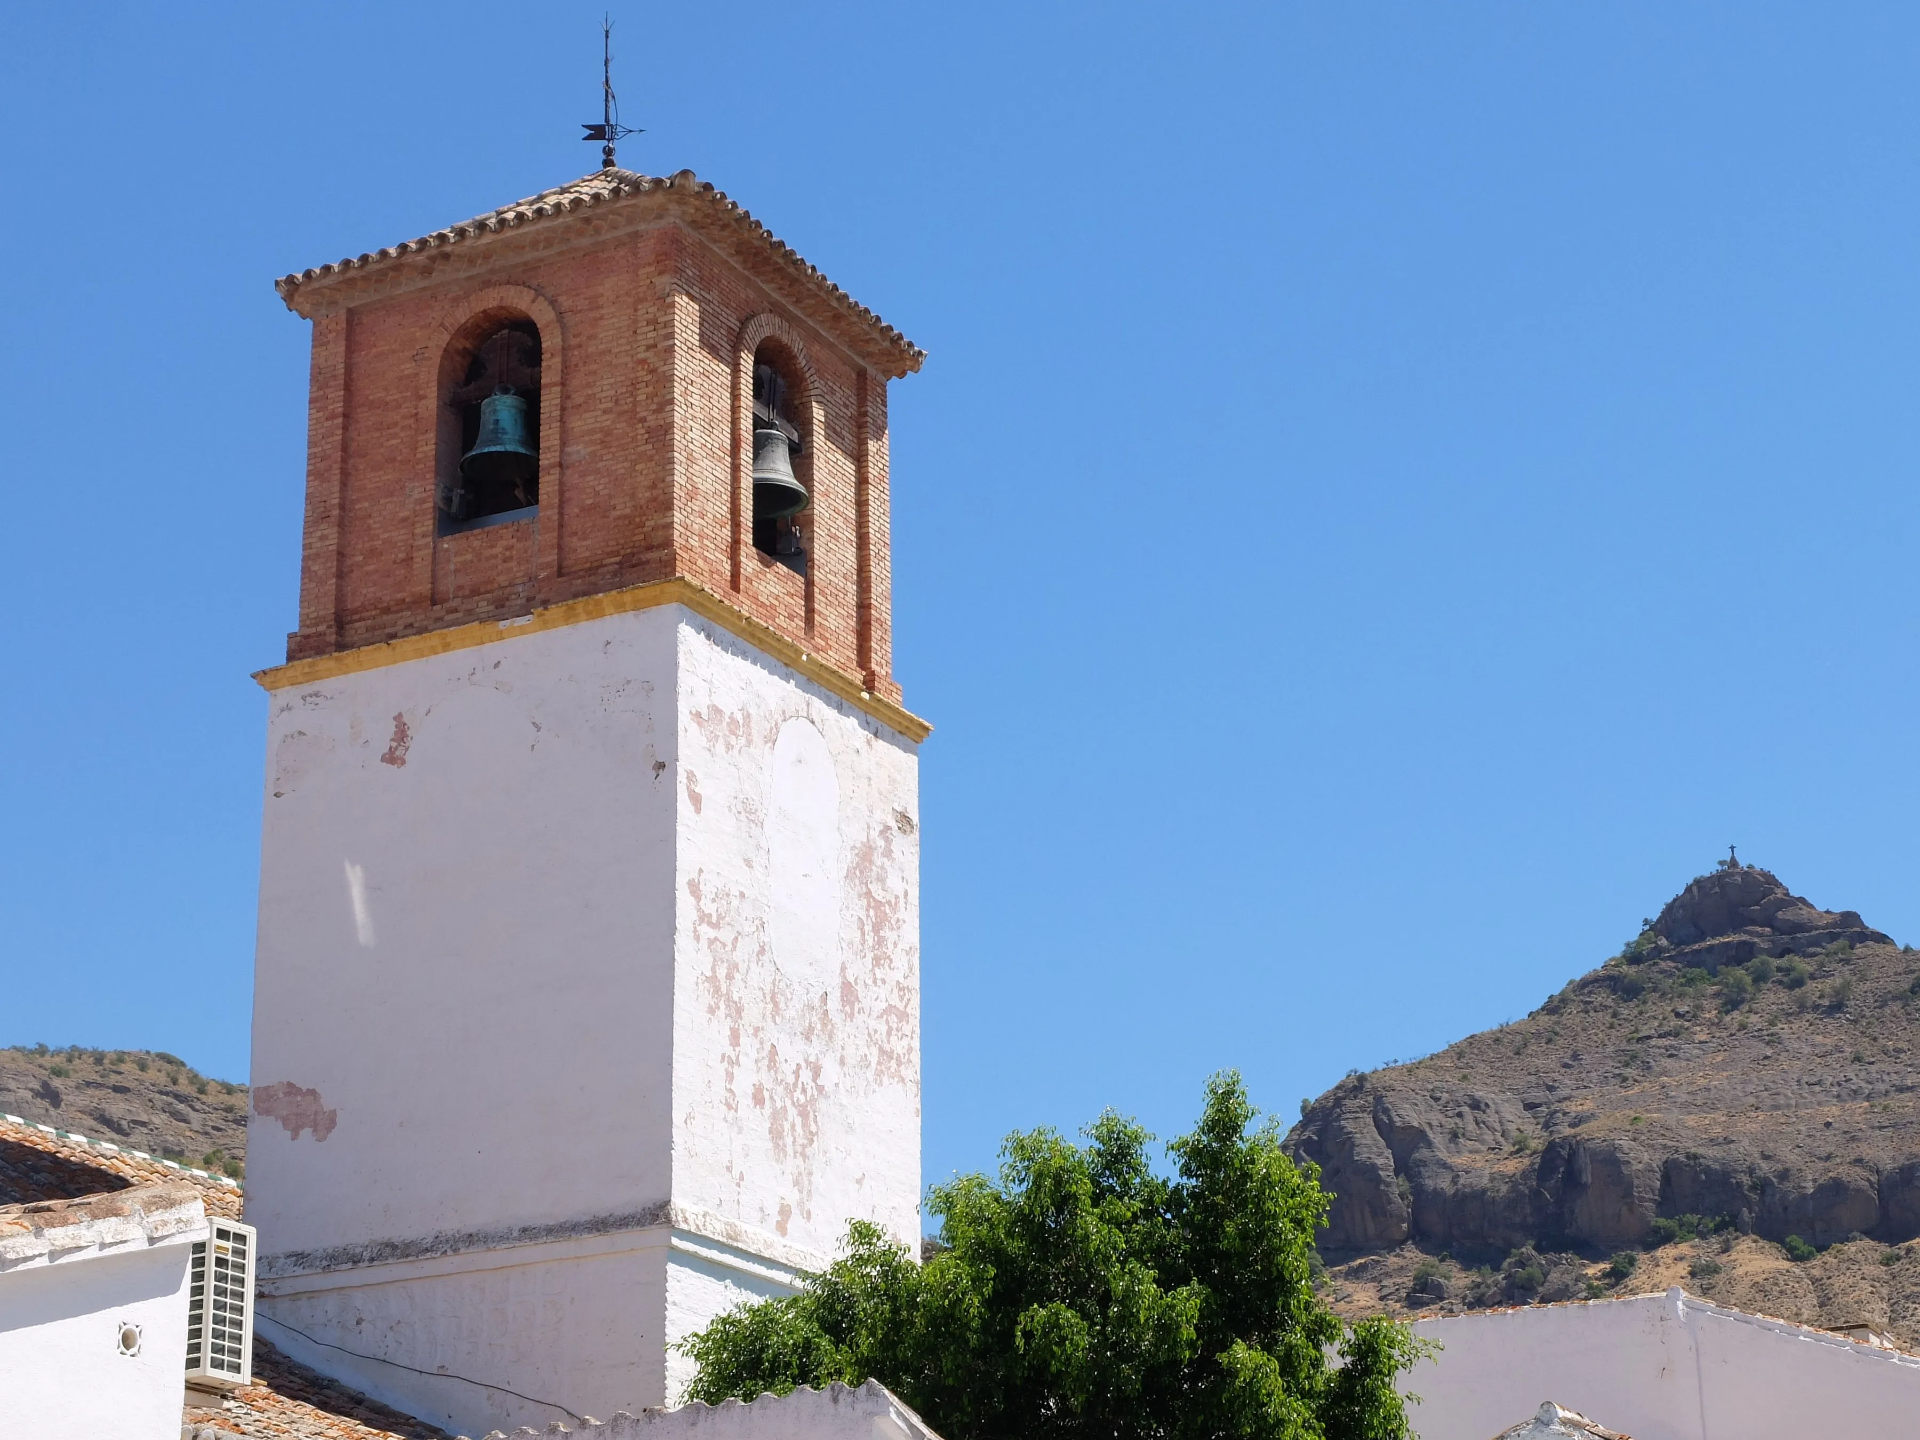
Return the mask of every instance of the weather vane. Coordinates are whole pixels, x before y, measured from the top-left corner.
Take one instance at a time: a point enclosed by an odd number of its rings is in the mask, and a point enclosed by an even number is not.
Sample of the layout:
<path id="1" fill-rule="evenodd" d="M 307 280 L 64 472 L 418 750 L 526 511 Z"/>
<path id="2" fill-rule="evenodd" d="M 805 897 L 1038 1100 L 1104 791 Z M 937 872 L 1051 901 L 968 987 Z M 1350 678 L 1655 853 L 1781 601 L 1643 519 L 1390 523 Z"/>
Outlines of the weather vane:
<path id="1" fill-rule="evenodd" d="M 617 100 L 610 79 L 610 47 L 611 25 L 610 17 L 603 17 L 603 120 L 600 124 L 583 123 L 584 130 L 583 141 L 602 141 L 603 169 L 615 169 L 615 143 L 624 136 L 645 131 L 619 124 Z"/>

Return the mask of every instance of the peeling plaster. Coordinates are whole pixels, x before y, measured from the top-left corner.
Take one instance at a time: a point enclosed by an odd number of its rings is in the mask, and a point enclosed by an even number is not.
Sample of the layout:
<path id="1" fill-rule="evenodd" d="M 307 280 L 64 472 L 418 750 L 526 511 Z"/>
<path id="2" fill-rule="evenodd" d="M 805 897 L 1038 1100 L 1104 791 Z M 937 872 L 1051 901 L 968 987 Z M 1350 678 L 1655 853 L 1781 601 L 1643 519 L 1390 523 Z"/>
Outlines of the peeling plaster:
<path id="1" fill-rule="evenodd" d="M 413 738 L 403 712 L 393 715 L 393 728 L 391 740 L 385 752 L 379 757 L 381 763 L 397 768 L 405 767 L 407 752 Z"/>
<path id="2" fill-rule="evenodd" d="M 325 1141 L 335 1130 L 338 1118 L 336 1109 L 326 1108 L 319 1091 L 285 1082 L 256 1087 L 252 1092 L 253 1113 L 280 1122 L 295 1141 L 303 1131 L 310 1130 L 316 1143 Z"/>
<path id="3" fill-rule="evenodd" d="M 689 1177 L 689 1197 L 822 1250 L 836 1247 L 848 1218 L 870 1218 L 909 1242 L 918 1232 L 919 1006 L 915 766 L 912 748 L 883 738 L 838 702 L 773 674 L 756 657 L 731 654 L 729 641 L 690 629 L 682 637 L 683 691 L 703 698 L 682 710 L 681 763 L 698 768 L 701 807 L 682 806 L 683 939 L 696 1005 L 676 1026 L 676 1093 L 690 1093 L 676 1150 L 676 1184 Z"/>

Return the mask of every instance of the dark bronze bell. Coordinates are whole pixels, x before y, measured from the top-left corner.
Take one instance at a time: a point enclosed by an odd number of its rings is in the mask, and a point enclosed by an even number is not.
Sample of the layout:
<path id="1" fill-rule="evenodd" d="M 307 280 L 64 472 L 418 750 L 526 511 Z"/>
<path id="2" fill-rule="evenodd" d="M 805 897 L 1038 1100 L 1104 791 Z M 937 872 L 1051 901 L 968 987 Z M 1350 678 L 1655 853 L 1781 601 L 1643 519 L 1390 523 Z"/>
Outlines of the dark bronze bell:
<path id="1" fill-rule="evenodd" d="M 529 432 L 527 399 L 502 389 L 482 400 L 476 442 L 459 464 L 462 477 L 477 488 L 523 489 L 538 473 L 537 447 Z"/>
<path id="2" fill-rule="evenodd" d="M 796 478 L 791 464 L 789 439 L 781 430 L 770 428 L 756 428 L 754 435 L 754 454 L 752 474 L 754 516 L 756 520 L 769 520 L 790 517 L 805 509 L 809 501 L 808 493 Z"/>

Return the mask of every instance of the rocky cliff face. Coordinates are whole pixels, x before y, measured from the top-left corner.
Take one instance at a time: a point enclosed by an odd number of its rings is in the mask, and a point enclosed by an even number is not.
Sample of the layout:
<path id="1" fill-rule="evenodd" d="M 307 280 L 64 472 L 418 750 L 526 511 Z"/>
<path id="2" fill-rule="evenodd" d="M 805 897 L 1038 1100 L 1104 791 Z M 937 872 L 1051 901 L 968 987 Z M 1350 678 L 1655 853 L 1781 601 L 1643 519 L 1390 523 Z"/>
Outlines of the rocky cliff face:
<path id="1" fill-rule="evenodd" d="M 1920 959 L 1850 913 L 1818 910 L 1762 869 L 1729 865 L 1692 882 L 1622 955 L 1577 980 L 1526 1021 L 1473 1036 L 1417 1063 L 1350 1077 L 1311 1105 L 1288 1139 L 1295 1155 L 1316 1162 L 1335 1199 L 1322 1247 L 1331 1262 L 1412 1243 L 1459 1258 L 1499 1259 L 1522 1247 L 1592 1256 L 1649 1241 L 1659 1219 L 1697 1215 L 1727 1231 L 1823 1246 L 1858 1235 L 1889 1244 L 1920 1236 L 1920 1061 Z"/>

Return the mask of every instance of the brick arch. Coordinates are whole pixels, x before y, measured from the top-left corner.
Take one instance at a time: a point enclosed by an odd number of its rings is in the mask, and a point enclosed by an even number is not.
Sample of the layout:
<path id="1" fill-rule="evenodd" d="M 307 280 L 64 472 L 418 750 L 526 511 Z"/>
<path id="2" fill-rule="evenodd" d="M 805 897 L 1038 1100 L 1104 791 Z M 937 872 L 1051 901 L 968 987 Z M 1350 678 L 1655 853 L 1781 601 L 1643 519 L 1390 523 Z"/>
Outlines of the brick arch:
<path id="1" fill-rule="evenodd" d="M 541 515 L 537 572 L 553 574 L 558 553 L 559 517 L 563 486 L 562 457 L 565 386 L 565 326 L 559 311 L 541 291 L 520 284 L 495 284 L 451 296 L 429 328 L 423 345 L 416 353 L 420 401 L 416 471 L 426 478 L 424 504 L 417 507 L 420 540 L 414 586 L 428 604 L 433 603 L 437 526 L 435 490 L 438 482 L 439 408 L 444 368 L 454 344 L 480 321 L 492 316 L 529 319 L 539 331 L 542 363 L 539 486 Z"/>
<path id="2" fill-rule="evenodd" d="M 805 435 L 810 448 L 819 445 L 825 422 L 821 383 L 804 340 L 795 326 L 775 312 L 763 311 L 746 318 L 737 333 L 733 369 L 733 478 L 731 502 L 731 588 L 741 590 L 746 553 L 751 547 L 751 500 L 753 354 L 764 341 L 775 340 L 790 354 L 801 375 L 805 393 L 799 398 L 805 418 Z M 807 586 L 811 597 L 811 577 Z"/>
<path id="3" fill-rule="evenodd" d="M 502 284 L 468 292 L 452 299 L 438 318 L 419 357 L 428 370 L 421 436 L 430 437 L 437 433 L 436 412 L 445 364 L 452 344 L 478 322 L 492 315 L 530 319 L 539 331 L 541 346 L 541 493 L 544 498 L 549 477 L 558 482 L 561 404 L 548 404 L 549 392 L 558 400 L 564 397 L 564 326 L 558 311 L 542 293 L 527 286 Z M 553 473 L 549 476 L 549 454 L 553 459 Z"/>
<path id="4" fill-rule="evenodd" d="M 779 341 L 793 356 L 804 377 L 807 390 L 806 401 L 810 407 L 816 404 L 820 388 L 820 383 L 804 341 L 794 326 L 782 317 L 772 312 L 761 312 L 748 318 L 741 327 L 736 347 L 736 358 L 744 356 L 747 363 L 747 377 L 750 395 L 752 355 L 762 342 L 771 339 Z"/>
<path id="5" fill-rule="evenodd" d="M 557 359 L 562 347 L 564 328 L 559 313 L 541 292 L 525 285 L 501 284 L 467 292 L 452 298 L 441 312 L 433 331 L 438 343 L 429 347 L 436 360 L 440 351 L 474 320 L 490 312 L 522 314 L 533 321 L 541 332 L 544 372 L 548 349 Z"/>

